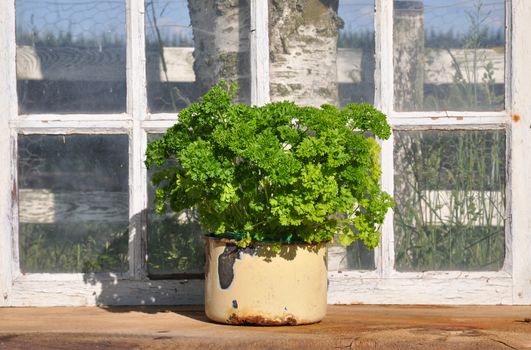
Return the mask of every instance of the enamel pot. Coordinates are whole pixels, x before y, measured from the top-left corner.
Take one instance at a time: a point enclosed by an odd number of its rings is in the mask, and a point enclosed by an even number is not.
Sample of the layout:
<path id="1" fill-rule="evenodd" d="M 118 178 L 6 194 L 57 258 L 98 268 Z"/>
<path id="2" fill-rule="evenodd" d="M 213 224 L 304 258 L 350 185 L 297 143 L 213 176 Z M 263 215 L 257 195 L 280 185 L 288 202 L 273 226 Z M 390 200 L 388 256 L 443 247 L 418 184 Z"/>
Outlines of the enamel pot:
<path id="1" fill-rule="evenodd" d="M 291 325 L 308 324 L 318 322 L 324 318 L 327 306 L 327 275 L 326 244 L 286 244 L 281 246 L 280 252 L 274 252 L 271 244 L 258 244 L 244 248 L 239 247 L 227 240 L 206 236 L 205 306 L 206 316 L 215 322 L 233 324 L 276 325 Z"/>

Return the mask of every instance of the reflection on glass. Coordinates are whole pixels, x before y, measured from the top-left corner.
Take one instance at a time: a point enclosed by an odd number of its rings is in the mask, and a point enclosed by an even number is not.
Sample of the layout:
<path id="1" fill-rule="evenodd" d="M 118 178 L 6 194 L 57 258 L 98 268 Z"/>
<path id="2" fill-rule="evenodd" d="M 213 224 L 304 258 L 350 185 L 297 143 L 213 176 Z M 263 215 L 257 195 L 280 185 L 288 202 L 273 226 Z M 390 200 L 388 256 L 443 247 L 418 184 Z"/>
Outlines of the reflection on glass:
<path id="1" fill-rule="evenodd" d="M 337 80 L 339 92 L 339 102 L 340 106 L 344 106 L 348 103 L 366 103 L 373 104 L 374 100 L 375 41 L 374 22 L 374 0 L 348 0 L 339 2 L 338 14 L 343 22 L 343 26 L 339 31 L 337 55 Z"/>
<path id="2" fill-rule="evenodd" d="M 375 270 L 374 251 L 367 249 L 361 240 L 358 240 L 346 248 L 337 243 L 328 245 L 327 254 L 328 271 L 334 271 L 359 270 Z"/>
<path id="3" fill-rule="evenodd" d="M 302 5 L 295 1 L 269 1 L 270 94 L 272 101 L 290 100 L 301 104 L 317 106 L 328 104 L 343 106 L 350 102 L 374 103 L 374 0 L 343 0 L 341 1 L 310 1 Z"/>
<path id="4" fill-rule="evenodd" d="M 170 211 L 163 215 L 159 215 L 155 212 L 154 205 L 154 188 L 150 180 L 152 172 L 148 172 L 148 222 L 147 226 L 148 234 L 148 271 L 151 276 L 162 275 L 202 273 L 205 259 L 204 250 L 204 242 L 202 238 L 203 232 L 199 224 L 196 211 L 192 210 L 187 210 L 177 214 Z M 160 134 L 148 134 L 148 141 L 152 141 L 160 137 Z"/>
<path id="5" fill-rule="evenodd" d="M 418 0 L 414 1 L 394 0 L 394 51 L 395 111 L 452 110 L 465 110 L 476 111 L 504 109 L 505 32 L 505 0 L 466 0 L 450 3 L 444 0 Z"/>
<path id="6" fill-rule="evenodd" d="M 174 0 L 146 0 L 145 5 L 147 73 L 148 85 L 148 103 L 150 112 L 175 112 L 185 107 L 205 93 L 210 86 L 222 80 L 238 82 L 240 87 L 239 102 L 250 103 L 250 77 L 249 44 L 250 22 L 248 0 L 232 2 L 228 1 L 221 2 Z"/>
<path id="7" fill-rule="evenodd" d="M 506 163 L 505 130 L 488 131 L 395 131 L 395 211 L 394 220 L 395 242 L 395 268 L 400 271 L 452 270 L 479 271 L 496 271 L 502 268 L 505 255 L 505 211 Z"/>
<path id="8" fill-rule="evenodd" d="M 126 103 L 125 0 L 101 0 L 97 1 L 77 0 L 58 0 L 50 1 L 28 0 L 16 0 L 17 83 L 17 87 L 20 113 L 93 113 L 124 112 Z"/>
<path id="9" fill-rule="evenodd" d="M 120 271 L 127 271 L 128 235 L 128 137 L 124 135 L 75 135 L 63 136 L 41 135 L 18 136 L 19 238 L 20 269 L 24 273 L 58 273 Z"/>

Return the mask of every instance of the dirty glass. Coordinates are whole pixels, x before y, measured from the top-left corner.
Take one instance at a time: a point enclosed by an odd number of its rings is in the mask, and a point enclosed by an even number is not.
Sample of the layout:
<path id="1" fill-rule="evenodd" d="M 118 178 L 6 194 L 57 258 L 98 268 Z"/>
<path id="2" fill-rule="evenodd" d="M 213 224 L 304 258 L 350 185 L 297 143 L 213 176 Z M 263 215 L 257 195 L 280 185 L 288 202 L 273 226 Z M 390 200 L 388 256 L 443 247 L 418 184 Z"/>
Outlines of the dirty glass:
<path id="1" fill-rule="evenodd" d="M 481 131 L 396 131 L 394 139 L 395 178 L 394 197 L 396 204 L 394 211 L 395 253 L 395 268 L 400 271 L 453 270 L 476 271 L 496 271 L 502 268 L 505 256 L 506 180 L 506 136 L 504 130 Z"/>
<path id="2" fill-rule="evenodd" d="M 148 103 L 150 112 L 175 112 L 185 107 L 196 100 L 206 92 L 210 86 L 222 80 L 238 82 L 240 89 L 238 100 L 245 103 L 250 103 L 250 63 L 249 49 L 250 17 L 249 0 L 215 2 L 191 0 L 146 0 L 145 6 L 147 74 L 148 86 Z"/>
<path id="3" fill-rule="evenodd" d="M 100 113 L 125 112 L 126 100 L 126 48 L 125 25 L 125 0 L 100 0 L 96 1 L 78 0 L 57 0 L 51 1 L 29 0 L 16 0 L 17 85 L 19 112 L 23 114 L 32 113 Z"/>
<path id="4" fill-rule="evenodd" d="M 319 106 L 325 103 L 342 106 L 350 102 L 363 102 L 372 104 L 374 100 L 374 72 L 375 68 L 374 47 L 374 0 L 342 0 L 338 1 L 308 1 L 304 2 L 286 1 L 269 1 L 270 93 L 273 101 L 290 100 L 303 104 Z"/>
<path id="5" fill-rule="evenodd" d="M 186 210 L 179 213 L 174 213 L 170 211 L 164 214 L 160 215 L 155 212 L 154 205 L 154 187 L 150 181 L 152 171 L 148 171 L 148 220 L 147 224 L 148 240 L 148 271 L 151 276 L 171 275 L 180 274 L 192 274 L 203 273 L 203 268 L 205 259 L 204 250 L 203 231 L 198 223 L 197 212 L 193 210 Z M 148 134 L 148 141 L 152 141 L 160 137 L 162 134 Z"/>
<path id="6" fill-rule="evenodd" d="M 408 1 L 394 0 L 394 106 L 397 111 L 457 110 L 470 111 L 504 110 L 505 35 L 505 0 L 468 0 L 454 1 L 440 0 Z"/>
<path id="7" fill-rule="evenodd" d="M 347 247 L 346 248 L 337 243 L 332 244 L 328 244 L 327 255 L 328 271 L 334 271 L 361 270 L 375 270 L 376 268 L 374 258 L 374 250 L 367 249 L 361 240 L 357 240 Z"/>
<path id="8" fill-rule="evenodd" d="M 129 206 L 128 201 L 128 135 L 18 135 L 19 238 L 20 269 L 24 273 L 69 273 L 110 271 L 118 272 L 127 270 Z"/>
<path id="9" fill-rule="evenodd" d="M 374 0 L 348 0 L 346 1 L 339 1 L 338 14 L 342 22 L 342 26 L 339 31 L 337 46 L 337 80 L 340 106 L 344 106 L 348 103 L 366 103 L 373 104 L 374 100 L 375 41 L 374 6 Z"/>

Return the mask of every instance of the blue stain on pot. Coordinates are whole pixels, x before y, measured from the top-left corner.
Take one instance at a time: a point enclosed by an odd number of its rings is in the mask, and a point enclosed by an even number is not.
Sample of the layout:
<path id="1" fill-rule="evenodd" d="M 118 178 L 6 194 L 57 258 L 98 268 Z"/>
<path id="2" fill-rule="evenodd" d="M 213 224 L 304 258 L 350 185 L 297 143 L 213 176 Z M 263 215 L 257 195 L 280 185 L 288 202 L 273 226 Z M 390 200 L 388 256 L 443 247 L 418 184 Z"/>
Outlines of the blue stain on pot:
<path id="1" fill-rule="evenodd" d="M 222 254 L 218 255 L 218 273 L 220 284 L 221 289 L 227 289 L 231 284 L 234 278 L 234 272 L 233 267 L 235 260 L 239 254 L 239 250 L 237 246 L 226 246 Z"/>
<path id="2" fill-rule="evenodd" d="M 238 308 L 238 305 L 237 300 L 233 300 L 232 303 L 232 307 L 236 309 Z"/>
<path id="3" fill-rule="evenodd" d="M 231 245 L 227 244 L 222 254 L 218 255 L 218 273 L 220 285 L 221 289 L 228 289 L 232 283 L 234 278 L 234 264 L 236 260 L 240 258 L 240 253 L 244 253 L 250 255 L 256 255 L 256 249 L 252 247 L 242 248 L 235 245 Z"/>

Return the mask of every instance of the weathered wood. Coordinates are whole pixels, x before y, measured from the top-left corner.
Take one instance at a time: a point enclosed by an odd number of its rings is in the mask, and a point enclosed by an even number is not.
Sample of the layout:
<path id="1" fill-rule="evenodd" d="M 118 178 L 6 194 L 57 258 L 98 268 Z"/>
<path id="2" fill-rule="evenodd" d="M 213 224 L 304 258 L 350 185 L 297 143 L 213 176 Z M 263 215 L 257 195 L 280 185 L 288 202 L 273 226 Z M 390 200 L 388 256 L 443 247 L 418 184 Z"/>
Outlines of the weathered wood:
<path id="1" fill-rule="evenodd" d="M 13 272 L 13 232 L 16 225 L 12 212 L 16 202 L 15 164 L 13 160 L 15 143 L 9 127 L 9 120 L 16 117 L 17 109 L 15 60 L 16 48 L 14 39 L 15 35 L 15 10 L 13 1 L 0 1 L 0 128 L 2 135 L 0 139 L 0 255 L 0 306 L 11 306 Z"/>
<path id="2" fill-rule="evenodd" d="M 393 32 L 393 2 L 385 0 L 375 0 L 375 70 L 374 74 L 375 84 L 375 92 L 374 101 L 375 107 L 383 111 L 386 115 L 390 116 L 393 111 L 393 88 L 394 84 L 393 79 L 393 52 L 392 48 Z M 381 230 L 381 234 L 380 243 L 376 249 L 374 254 L 376 271 L 378 278 L 388 278 L 394 268 L 394 241 L 393 212 L 391 209 L 386 214 Z M 394 144 L 393 135 L 392 133 L 389 139 L 381 141 L 381 166 L 382 170 L 381 185 L 383 190 L 392 195 L 394 188 L 394 157 L 393 150 Z"/>
<path id="3" fill-rule="evenodd" d="M 270 75 L 269 70 L 270 63 L 269 56 L 269 39 L 268 6 L 268 2 L 261 0 L 250 0 L 250 10 L 251 24 L 250 45 L 251 83 L 251 105 L 264 105 L 270 101 L 270 87 L 269 79 Z"/>
<path id="4" fill-rule="evenodd" d="M 497 273 L 440 272 L 435 274 L 421 274 L 417 277 L 407 277 L 403 274 L 386 279 L 368 278 L 362 274 L 345 272 L 343 273 L 329 273 L 329 283 L 328 301 L 332 304 L 338 303 L 353 304 L 359 303 L 396 304 L 470 304 L 478 305 L 483 304 L 512 304 L 512 282 L 510 276 Z"/>
<path id="5" fill-rule="evenodd" d="M 127 76 L 128 81 L 127 108 L 132 118 L 132 124 L 131 138 L 129 144 L 129 206 L 129 242 L 128 246 L 129 258 L 129 275 L 134 279 L 144 279 L 147 273 L 147 232 L 146 227 L 147 217 L 145 209 L 147 205 L 147 170 L 142 166 L 147 140 L 147 135 L 141 127 L 141 122 L 147 118 L 147 112 L 148 108 L 146 87 L 147 83 L 146 61 L 145 38 L 145 7 L 143 2 L 135 1 L 126 1 L 127 11 L 127 39 L 128 59 L 127 66 L 130 67 L 130 72 Z"/>
<path id="6" fill-rule="evenodd" d="M 120 192 L 52 192 L 48 190 L 19 189 L 19 221 L 22 223 L 86 223 L 90 222 L 99 223 L 127 222 L 129 217 L 129 212 L 128 193 Z"/>
<path id="7" fill-rule="evenodd" d="M 531 65 L 529 61 L 531 54 L 531 47 L 529 36 L 531 29 L 531 8 L 527 0 L 513 0 L 512 19 L 511 82 L 512 102 L 511 106 L 512 120 L 510 141 L 512 158 L 510 162 L 510 189 L 509 198 L 511 198 L 511 224 L 512 240 L 508 244 L 512 249 L 512 273 L 514 277 L 514 304 L 531 304 L 531 208 L 529 198 L 531 191 L 531 86 Z"/>
<path id="8" fill-rule="evenodd" d="M 107 305 L 168 305 L 203 304 L 203 280 L 196 280 L 136 281 L 118 278 L 100 277 L 96 275 L 89 275 L 78 274 L 76 275 L 66 275 L 63 280 L 57 275 L 43 275 L 47 278 L 32 279 L 30 275 L 20 277 L 14 287 L 12 306 L 60 306 L 73 305 L 84 306 Z"/>
<path id="9" fill-rule="evenodd" d="M 366 303 L 401 304 L 512 304 L 512 281 L 509 275 L 501 273 L 480 273 L 452 272 L 426 273 L 411 277 L 392 277 L 388 279 L 377 278 L 373 272 L 360 272 L 345 271 L 341 273 L 333 272 L 329 273 L 328 303 L 333 304 Z M 20 276 L 13 287 L 12 306 L 55 306 L 76 305 L 80 306 L 101 305 L 168 305 L 203 304 L 203 280 L 162 281 L 134 281 L 117 278 L 103 278 L 80 274 L 78 275 L 33 275 Z"/>

